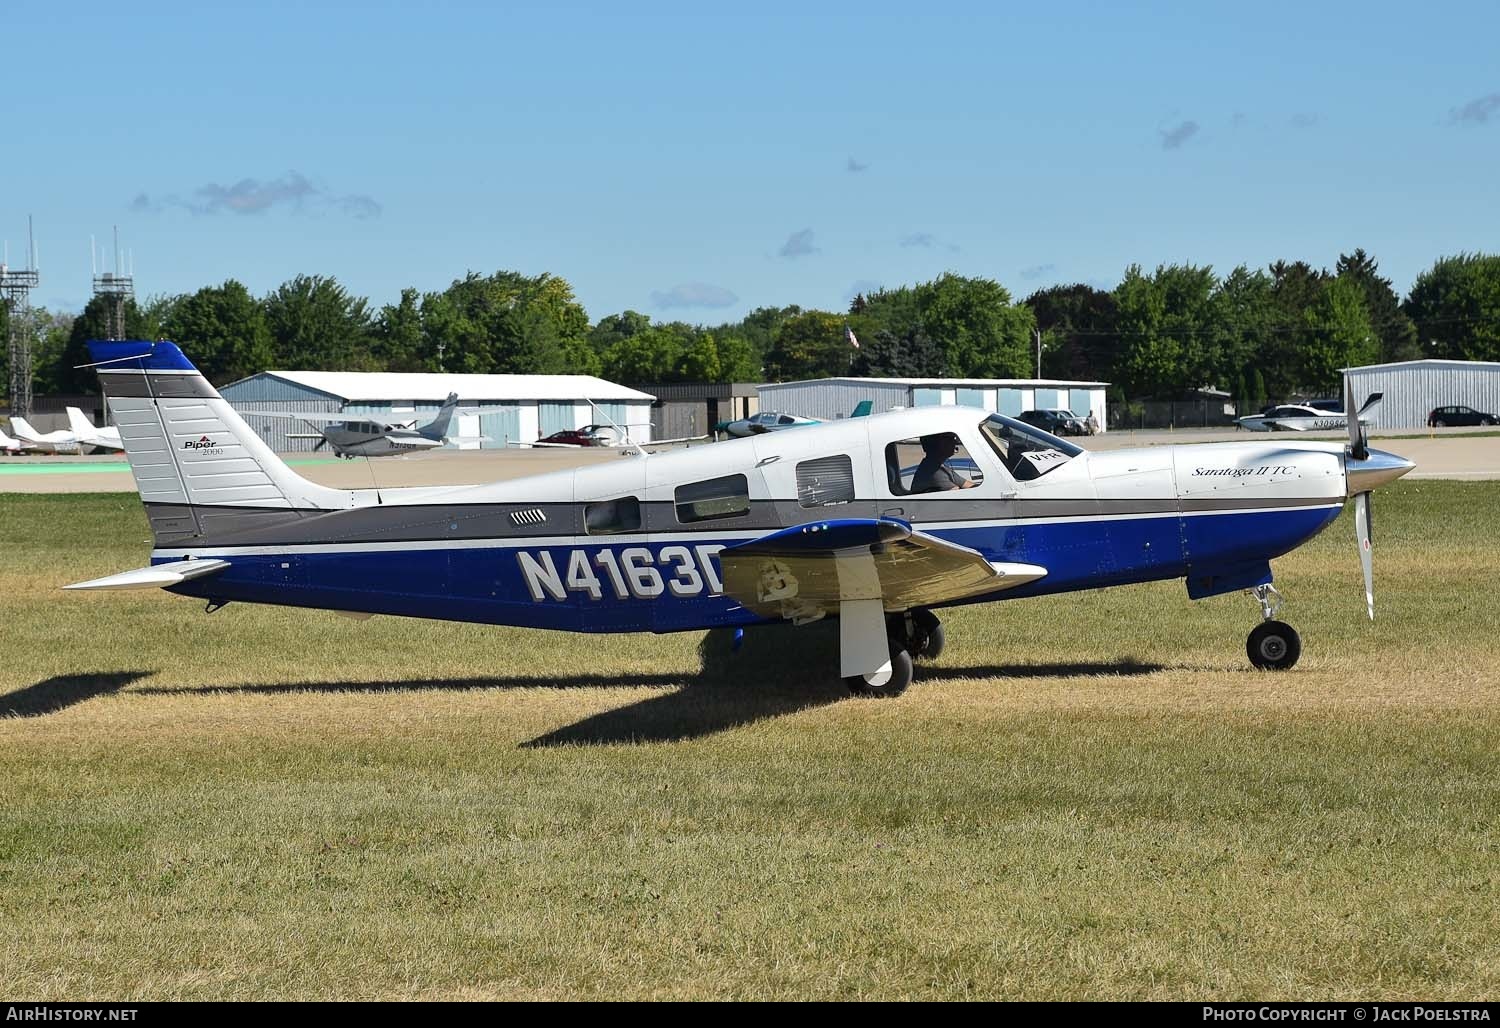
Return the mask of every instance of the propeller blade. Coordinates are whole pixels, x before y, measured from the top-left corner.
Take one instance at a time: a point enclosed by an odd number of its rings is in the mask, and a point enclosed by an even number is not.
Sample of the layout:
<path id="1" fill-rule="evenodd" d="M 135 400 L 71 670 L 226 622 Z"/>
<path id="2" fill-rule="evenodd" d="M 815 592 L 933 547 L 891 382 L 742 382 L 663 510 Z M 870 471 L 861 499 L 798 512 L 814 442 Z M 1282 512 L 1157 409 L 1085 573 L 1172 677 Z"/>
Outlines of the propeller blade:
<path id="1" fill-rule="evenodd" d="M 1373 621 L 1374 612 L 1371 523 L 1371 493 L 1362 492 L 1355 495 L 1355 522 L 1365 586 L 1368 617 Z"/>
<path id="2" fill-rule="evenodd" d="M 1350 458 L 1356 460 L 1366 460 L 1369 454 L 1366 434 L 1355 403 L 1354 382 L 1347 373 L 1344 378 L 1343 403 L 1349 437 L 1348 453 Z"/>
<path id="3" fill-rule="evenodd" d="M 317 452 L 326 445 L 328 441 L 326 437 L 322 437 L 315 445 L 312 452 Z"/>

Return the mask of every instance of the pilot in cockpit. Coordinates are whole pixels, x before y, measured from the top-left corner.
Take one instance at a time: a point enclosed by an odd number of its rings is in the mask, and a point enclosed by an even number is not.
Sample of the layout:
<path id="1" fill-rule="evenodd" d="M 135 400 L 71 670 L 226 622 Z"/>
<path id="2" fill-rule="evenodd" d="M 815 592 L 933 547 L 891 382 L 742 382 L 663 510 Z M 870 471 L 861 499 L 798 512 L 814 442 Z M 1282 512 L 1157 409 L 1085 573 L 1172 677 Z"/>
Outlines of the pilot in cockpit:
<path id="1" fill-rule="evenodd" d="M 920 440 L 925 456 L 918 466 L 913 478 L 910 490 L 913 494 L 973 488 L 976 484 L 945 464 L 957 451 L 960 442 L 954 433 L 938 433 L 922 436 Z"/>

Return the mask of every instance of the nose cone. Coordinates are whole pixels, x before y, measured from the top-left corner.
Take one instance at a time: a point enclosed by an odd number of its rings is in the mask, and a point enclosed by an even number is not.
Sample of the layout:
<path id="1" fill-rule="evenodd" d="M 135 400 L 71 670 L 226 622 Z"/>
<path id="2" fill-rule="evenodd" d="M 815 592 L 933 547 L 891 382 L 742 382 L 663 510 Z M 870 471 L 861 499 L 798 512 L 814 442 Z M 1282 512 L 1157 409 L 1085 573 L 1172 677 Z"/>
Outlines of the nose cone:
<path id="1" fill-rule="evenodd" d="M 1413 462 L 1394 454 L 1378 450 L 1370 450 L 1367 458 L 1361 461 L 1345 455 L 1346 483 L 1346 495 L 1352 497 L 1400 478 L 1416 466 Z"/>

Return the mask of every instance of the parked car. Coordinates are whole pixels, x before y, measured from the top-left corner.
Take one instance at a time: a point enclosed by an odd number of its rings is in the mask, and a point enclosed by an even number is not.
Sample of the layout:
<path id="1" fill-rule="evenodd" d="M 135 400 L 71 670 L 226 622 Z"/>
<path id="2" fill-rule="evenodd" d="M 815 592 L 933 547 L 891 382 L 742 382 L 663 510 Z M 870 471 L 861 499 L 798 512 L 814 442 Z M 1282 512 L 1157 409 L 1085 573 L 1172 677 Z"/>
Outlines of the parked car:
<path id="1" fill-rule="evenodd" d="M 1054 435 L 1086 435 L 1092 432 L 1087 416 L 1080 416 L 1069 410 L 1057 409 L 1027 410 L 1016 416 L 1018 420 L 1042 429 Z"/>
<path id="2" fill-rule="evenodd" d="M 1428 426 L 1433 427 L 1492 425 L 1500 424 L 1500 420 L 1496 414 L 1477 411 L 1470 407 L 1459 405 L 1452 405 L 1433 409 L 1428 416 Z"/>
<path id="3" fill-rule="evenodd" d="M 616 444 L 618 434 L 612 426 L 600 425 L 588 425 L 579 429 L 558 431 L 538 441 L 543 444 L 554 445 L 565 445 L 589 447 L 598 446 L 612 446 Z"/>

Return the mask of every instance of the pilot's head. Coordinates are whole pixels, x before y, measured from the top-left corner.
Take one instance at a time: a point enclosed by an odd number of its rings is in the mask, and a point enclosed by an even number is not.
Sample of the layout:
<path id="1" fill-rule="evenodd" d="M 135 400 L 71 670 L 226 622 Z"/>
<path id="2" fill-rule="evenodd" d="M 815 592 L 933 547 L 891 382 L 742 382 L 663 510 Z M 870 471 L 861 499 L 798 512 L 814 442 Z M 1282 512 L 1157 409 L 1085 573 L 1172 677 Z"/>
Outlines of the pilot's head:
<path id="1" fill-rule="evenodd" d="M 954 455 L 958 446 L 958 440 L 956 435 L 952 433 L 937 433 L 921 437 L 921 444 L 925 455 L 945 460 Z"/>

